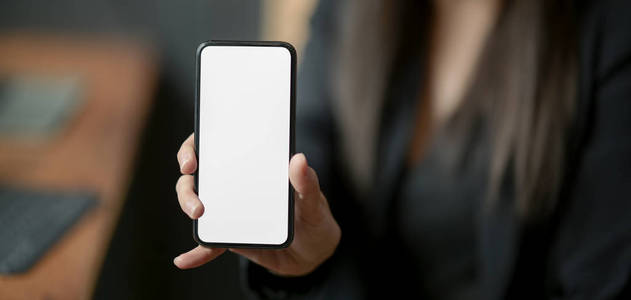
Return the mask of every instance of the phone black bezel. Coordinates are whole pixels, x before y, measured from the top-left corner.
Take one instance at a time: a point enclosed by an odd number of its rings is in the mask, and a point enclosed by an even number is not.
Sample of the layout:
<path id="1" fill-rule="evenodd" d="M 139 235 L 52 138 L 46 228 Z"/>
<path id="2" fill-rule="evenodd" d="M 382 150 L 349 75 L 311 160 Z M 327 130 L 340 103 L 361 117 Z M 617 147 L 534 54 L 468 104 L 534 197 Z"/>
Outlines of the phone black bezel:
<path id="1" fill-rule="evenodd" d="M 290 94 L 290 123 L 289 160 L 295 153 L 295 113 L 296 91 L 296 65 L 297 57 L 295 48 L 290 43 L 279 41 L 240 41 L 212 40 L 201 43 L 198 47 L 196 53 L 196 77 L 195 100 L 195 122 L 194 129 L 195 151 L 199 167 L 199 130 L 200 74 L 201 53 L 204 48 L 210 46 L 230 46 L 281 47 L 286 48 L 289 52 L 291 57 Z M 268 248 L 272 249 L 285 248 L 289 246 L 293 240 L 294 234 L 294 191 L 288 179 L 289 198 L 288 229 L 287 240 L 280 244 L 261 244 L 239 243 L 226 243 L 206 242 L 201 239 L 198 234 L 198 224 L 197 219 L 193 220 L 193 238 L 198 244 L 206 247 L 227 248 Z M 195 191 L 197 194 L 198 178 L 199 168 L 194 173 Z"/>

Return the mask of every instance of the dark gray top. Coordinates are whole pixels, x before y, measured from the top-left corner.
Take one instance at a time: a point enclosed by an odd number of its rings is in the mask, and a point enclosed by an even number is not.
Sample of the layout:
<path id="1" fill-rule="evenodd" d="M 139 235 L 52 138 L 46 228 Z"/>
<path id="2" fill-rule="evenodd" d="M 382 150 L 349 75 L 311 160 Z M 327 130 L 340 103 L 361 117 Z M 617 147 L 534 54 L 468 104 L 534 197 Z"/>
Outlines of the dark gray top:
<path id="1" fill-rule="evenodd" d="M 446 136 L 439 136 L 433 142 L 420 163 L 405 170 L 399 185 L 395 208 L 392 218 L 395 224 L 393 231 L 399 235 L 399 246 L 407 252 L 408 263 L 415 272 L 411 273 L 418 284 L 415 291 L 419 297 L 430 299 L 479 299 L 479 283 L 477 279 L 477 242 L 476 237 L 478 225 L 477 213 L 485 198 L 486 177 L 487 169 L 485 163 L 488 154 L 484 143 L 476 143 L 475 148 L 466 149 L 472 153 L 464 163 L 456 164 L 444 152 L 452 151 L 454 146 Z"/>

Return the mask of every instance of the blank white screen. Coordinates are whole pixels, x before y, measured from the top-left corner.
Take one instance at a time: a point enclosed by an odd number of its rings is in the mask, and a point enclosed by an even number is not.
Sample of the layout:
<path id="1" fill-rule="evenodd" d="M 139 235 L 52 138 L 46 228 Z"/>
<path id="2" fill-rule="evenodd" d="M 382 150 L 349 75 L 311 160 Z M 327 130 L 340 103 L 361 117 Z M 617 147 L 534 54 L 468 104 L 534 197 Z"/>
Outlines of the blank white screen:
<path id="1" fill-rule="evenodd" d="M 199 113 L 199 154 L 198 195 L 206 210 L 198 222 L 198 236 L 204 242 L 261 244 L 282 244 L 288 238 L 288 167 L 290 143 L 290 114 L 291 56 L 289 51 L 282 47 L 230 46 L 207 46 L 202 49 L 200 58 Z"/>

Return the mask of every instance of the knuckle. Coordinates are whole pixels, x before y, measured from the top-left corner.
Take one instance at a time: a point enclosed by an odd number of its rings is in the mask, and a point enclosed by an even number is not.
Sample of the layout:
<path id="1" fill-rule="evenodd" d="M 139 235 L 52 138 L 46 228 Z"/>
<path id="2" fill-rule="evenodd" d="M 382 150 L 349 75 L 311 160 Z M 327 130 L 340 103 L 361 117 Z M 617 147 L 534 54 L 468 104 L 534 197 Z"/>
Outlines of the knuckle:
<path id="1" fill-rule="evenodd" d="M 181 160 L 181 154 L 182 150 L 181 149 L 177 152 L 176 157 L 177 160 L 179 164 Z"/>
<path id="2" fill-rule="evenodd" d="M 185 188 L 182 192 L 182 197 L 187 199 L 191 199 L 195 197 L 195 194 L 192 189 L 188 188 Z"/>
<path id="3" fill-rule="evenodd" d="M 179 157 L 181 157 L 186 146 L 185 144 L 182 144 L 178 150 L 177 155 Z"/>
<path id="4" fill-rule="evenodd" d="M 176 183 L 176 191 L 178 194 L 182 192 L 182 188 L 183 189 L 185 185 L 186 175 L 181 175 L 183 176 L 180 176 Z"/>
<path id="5" fill-rule="evenodd" d="M 180 194 L 179 193 L 179 189 L 181 188 L 179 188 L 181 180 L 181 176 L 177 181 L 175 185 L 175 189 L 176 193 Z"/>
<path id="6" fill-rule="evenodd" d="M 182 150 L 183 153 L 188 153 L 186 154 L 192 155 L 193 151 L 192 147 L 188 145 L 185 145 Z"/>

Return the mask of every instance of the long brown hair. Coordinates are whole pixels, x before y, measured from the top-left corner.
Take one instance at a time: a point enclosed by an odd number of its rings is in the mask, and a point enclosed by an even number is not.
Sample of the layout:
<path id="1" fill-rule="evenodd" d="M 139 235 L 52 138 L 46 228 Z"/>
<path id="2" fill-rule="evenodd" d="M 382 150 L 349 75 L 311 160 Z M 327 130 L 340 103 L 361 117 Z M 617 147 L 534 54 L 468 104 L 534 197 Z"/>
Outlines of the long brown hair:
<path id="1" fill-rule="evenodd" d="M 570 0 L 507 0 L 478 60 L 473 79 L 460 107 L 446 126 L 461 134 L 466 134 L 474 121 L 482 119 L 486 123 L 491 141 L 491 152 L 487 208 L 491 207 L 505 184 L 510 184 L 518 213 L 523 217 L 543 216 L 554 208 L 561 189 L 568 132 L 572 119 L 577 76 L 575 35 L 575 18 Z M 384 92 L 398 47 L 405 38 L 419 38 L 402 36 L 402 19 L 420 16 L 409 13 L 406 1 L 371 0 L 356 1 L 347 2 L 346 16 L 342 21 L 336 74 L 331 79 L 337 99 L 335 112 L 340 123 L 342 147 L 358 191 L 370 186 L 375 166 L 377 135 Z"/>

